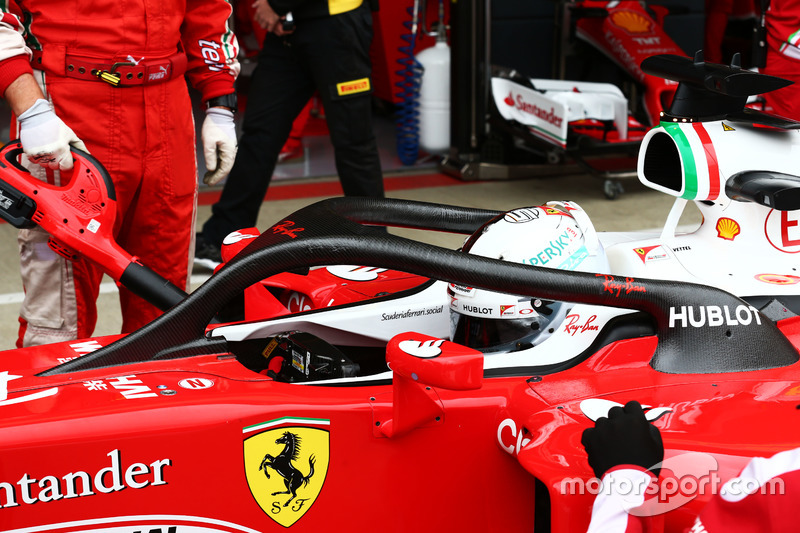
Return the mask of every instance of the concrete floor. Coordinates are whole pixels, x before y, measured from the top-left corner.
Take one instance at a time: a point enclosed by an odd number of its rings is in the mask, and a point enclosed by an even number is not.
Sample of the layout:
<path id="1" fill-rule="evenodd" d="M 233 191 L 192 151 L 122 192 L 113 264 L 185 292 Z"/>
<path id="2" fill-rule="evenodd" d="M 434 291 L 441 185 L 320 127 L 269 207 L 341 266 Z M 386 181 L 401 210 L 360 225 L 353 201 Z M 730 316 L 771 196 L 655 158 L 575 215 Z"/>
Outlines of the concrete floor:
<path id="1" fill-rule="evenodd" d="M 660 228 L 673 202 L 673 198 L 645 188 L 634 179 L 624 180 L 625 193 L 613 201 L 607 200 L 602 191 L 602 181 L 587 175 L 576 174 L 551 178 L 535 178 L 511 181 L 463 182 L 443 187 L 426 187 L 389 192 L 389 197 L 502 210 L 542 203 L 552 200 L 570 200 L 578 202 L 589 214 L 599 231 L 621 231 Z M 0 350 L 13 348 L 17 331 L 17 316 L 22 295 L 16 248 L 16 229 L 7 224 L 0 224 Z M 116 287 L 109 280 L 104 285 L 98 303 L 100 317 L 95 335 L 118 333 L 121 324 Z M 266 228 L 290 213 L 323 197 L 267 201 L 263 204 L 258 223 L 259 228 Z M 453 248 L 460 245 L 464 237 L 448 234 L 428 234 L 418 231 L 397 229 L 393 233 Z M 207 279 L 209 272 L 196 268 L 193 277 L 193 288 Z M 198 229 L 210 214 L 210 205 L 201 205 L 198 209 Z M 283 179 L 286 184 L 303 179 L 314 182 L 335 181 L 334 177 Z M 681 223 L 690 224 L 700 221 L 698 213 L 689 213 Z M 408 173 L 387 173 L 386 182 Z"/>

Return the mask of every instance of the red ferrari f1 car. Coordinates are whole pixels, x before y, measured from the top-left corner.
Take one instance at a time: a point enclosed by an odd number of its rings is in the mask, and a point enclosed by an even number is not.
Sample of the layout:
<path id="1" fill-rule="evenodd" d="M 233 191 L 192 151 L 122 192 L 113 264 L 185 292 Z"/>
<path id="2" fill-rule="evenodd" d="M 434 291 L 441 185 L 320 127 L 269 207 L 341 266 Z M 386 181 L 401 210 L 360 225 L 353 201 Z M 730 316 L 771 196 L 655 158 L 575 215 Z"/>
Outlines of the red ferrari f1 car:
<path id="1" fill-rule="evenodd" d="M 301 209 L 259 234 L 243 232 L 230 237 L 228 262 L 191 295 L 158 283 L 157 276 L 108 242 L 110 181 L 90 157 L 77 156 L 76 174 L 67 190 L 21 180 L 1 186 L 0 210 L 8 221 L 54 228 L 54 247 L 66 255 L 97 245 L 111 274 L 170 309 L 136 333 L 4 352 L 0 378 L 0 530 L 16 533 L 59 532 L 166 533 L 300 531 L 585 531 L 598 485 L 580 442 L 582 432 L 612 406 L 638 400 L 661 431 L 667 453 L 656 500 L 647 512 L 662 518 L 665 531 L 682 531 L 713 494 L 752 458 L 799 446 L 800 318 L 780 303 L 793 300 L 785 284 L 761 283 L 762 293 L 737 296 L 708 283 L 693 283 L 699 270 L 678 255 L 678 235 L 641 250 L 617 241 L 608 257 L 618 270 L 581 271 L 576 265 L 597 253 L 597 235 L 580 231 L 578 209 L 566 202 L 505 213 L 399 200 L 331 199 Z M 748 219 L 721 194 L 706 218 L 740 220 L 744 233 L 760 217 L 798 211 L 798 180 L 769 168 L 757 175 L 741 175 L 724 192 L 760 210 Z M 522 257 L 480 254 L 481 237 L 500 227 L 524 229 L 545 221 L 559 231 L 539 249 Z M 655 165 L 656 154 L 677 154 L 665 132 L 653 141 L 644 174 L 681 199 L 710 203 L 703 184 L 712 179 L 694 168 L 691 191 L 653 168 L 681 168 L 690 154 L 686 146 L 669 166 Z M 468 234 L 463 251 L 448 250 L 378 231 L 384 225 Z M 651 266 L 669 264 L 682 268 L 679 278 L 655 279 L 634 273 L 664 272 Z M 18 145 L 2 151 L 1 172 L 14 174 Z M 739 242 L 732 233 L 720 233 L 720 246 Z M 677 72 L 697 68 L 677 60 L 668 64 Z M 714 180 L 728 172 L 720 162 Z M 702 234 L 690 246 L 700 249 Z"/>
<path id="2" fill-rule="evenodd" d="M 0 527 L 6 531 L 244 531 L 345 529 L 357 531 L 578 531 L 586 527 L 593 498 L 590 467 L 579 441 L 601 408 L 635 399 L 652 408 L 670 457 L 702 451 L 716 462 L 712 474 L 723 482 L 736 474 L 748 458 L 800 445 L 798 417 L 800 318 L 772 321 L 740 298 L 710 286 L 538 268 L 434 247 L 378 232 L 363 224 L 391 224 L 472 233 L 495 213 L 412 202 L 334 199 L 302 209 L 261 234 L 205 284 L 150 325 L 132 334 L 6 352 L 0 377 L 0 407 L 3 411 L 0 474 Z M 447 326 L 447 308 L 419 305 L 420 294 L 437 285 L 434 281 L 372 298 L 260 320 L 207 327 L 219 310 L 251 284 L 287 271 L 298 277 L 309 267 L 340 264 L 369 265 L 451 283 L 467 292 L 471 286 L 568 305 L 567 317 L 547 341 L 522 352 L 488 354 L 442 339 L 441 328 Z M 710 494 L 678 494 L 687 503 L 664 515 L 670 531 L 685 526 Z M 368 290 L 374 269 L 349 269 L 350 291 Z M 702 324 L 685 317 L 708 316 Z M 393 331 L 388 343 L 379 339 Z"/>

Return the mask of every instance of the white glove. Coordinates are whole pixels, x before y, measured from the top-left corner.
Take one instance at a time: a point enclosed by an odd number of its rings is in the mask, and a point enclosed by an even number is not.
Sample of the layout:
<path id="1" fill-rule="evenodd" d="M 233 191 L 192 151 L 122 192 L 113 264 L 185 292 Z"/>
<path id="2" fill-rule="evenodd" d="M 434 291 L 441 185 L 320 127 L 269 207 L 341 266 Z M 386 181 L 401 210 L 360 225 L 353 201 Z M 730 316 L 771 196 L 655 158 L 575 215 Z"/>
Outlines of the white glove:
<path id="1" fill-rule="evenodd" d="M 47 100 L 38 99 L 29 109 L 19 115 L 18 120 L 20 127 L 20 141 L 24 152 L 31 162 L 51 169 L 70 170 L 73 166 L 73 159 L 70 153 L 70 145 L 87 152 L 85 145 L 75 134 L 55 113 L 52 106 Z"/>
<path id="2" fill-rule="evenodd" d="M 234 121 L 234 115 L 231 110 L 220 107 L 213 107 L 206 110 L 206 117 L 202 127 L 201 134 L 205 163 L 207 170 L 203 179 L 204 184 L 213 186 L 228 174 L 232 168 L 237 150 L 237 140 Z"/>

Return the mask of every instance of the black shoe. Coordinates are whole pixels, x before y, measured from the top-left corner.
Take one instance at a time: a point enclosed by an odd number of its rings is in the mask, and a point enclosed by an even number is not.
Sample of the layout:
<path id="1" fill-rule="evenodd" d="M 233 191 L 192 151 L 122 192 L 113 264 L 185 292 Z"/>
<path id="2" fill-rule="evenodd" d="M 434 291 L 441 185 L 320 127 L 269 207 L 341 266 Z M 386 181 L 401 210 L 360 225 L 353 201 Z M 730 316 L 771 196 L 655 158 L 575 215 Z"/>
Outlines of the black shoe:
<path id="1" fill-rule="evenodd" d="M 222 263 L 221 252 L 220 247 L 215 246 L 204 239 L 202 233 L 196 233 L 196 240 L 194 260 L 194 265 L 203 267 L 213 271 L 218 266 Z"/>

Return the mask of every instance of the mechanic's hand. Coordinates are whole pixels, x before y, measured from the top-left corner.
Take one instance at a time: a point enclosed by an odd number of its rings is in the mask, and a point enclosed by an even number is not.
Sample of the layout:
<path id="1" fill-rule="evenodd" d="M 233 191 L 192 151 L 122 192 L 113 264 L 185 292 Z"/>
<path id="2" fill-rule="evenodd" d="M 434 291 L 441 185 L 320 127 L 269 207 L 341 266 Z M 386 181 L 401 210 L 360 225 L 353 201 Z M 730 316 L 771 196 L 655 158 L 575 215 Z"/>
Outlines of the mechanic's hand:
<path id="1" fill-rule="evenodd" d="M 588 455 L 589 463 L 598 479 L 613 467 L 621 465 L 636 465 L 648 470 L 663 461 L 664 449 L 659 430 L 647 420 L 641 405 L 635 401 L 630 401 L 624 407 L 616 406 L 610 409 L 607 417 L 598 418 L 594 428 L 585 429 L 581 441 Z M 659 470 L 655 469 L 653 473 L 658 476 Z"/>
<path id="2" fill-rule="evenodd" d="M 70 153 L 70 145 L 87 152 L 85 145 L 75 134 L 55 113 L 52 106 L 47 100 L 38 99 L 31 107 L 19 115 L 18 120 L 20 127 L 20 141 L 24 152 L 33 163 L 52 169 L 68 170 L 73 167 L 73 159 Z"/>
<path id="3" fill-rule="evenodd" d="M 280 21 L 281 17 L 274 11 L 268 2 L 268 0 L 255 0 L 251 5 L 254 9 L 254 13 L 253 18 L 260 26 L 270 32 L 274 32 L 278 35 L 282 35 L 282 29 L 280 25 Z"/>
<path id="4" fill-rule="evenodd" d="M 206 117 L 201 130 L 201 134 L 205 163 L 207 170 L 203 179 L 204 184 L 213 186 L 228 174 L 232 168 L 237 150 L 237 141 L 233 111 L 222 107 L 212 107 L 206 110 Z"/>

